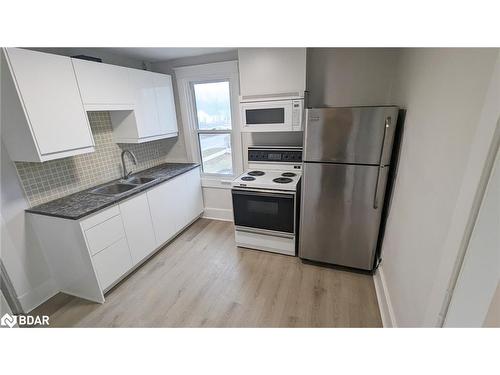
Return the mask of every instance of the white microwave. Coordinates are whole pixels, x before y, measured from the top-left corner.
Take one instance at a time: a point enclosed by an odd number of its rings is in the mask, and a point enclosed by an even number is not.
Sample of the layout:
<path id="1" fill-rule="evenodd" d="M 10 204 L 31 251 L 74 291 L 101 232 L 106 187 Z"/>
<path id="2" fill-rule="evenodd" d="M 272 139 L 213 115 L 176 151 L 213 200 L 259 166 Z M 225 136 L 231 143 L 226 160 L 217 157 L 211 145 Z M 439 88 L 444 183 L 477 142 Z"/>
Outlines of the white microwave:
<path id="1" fill-rule="evenodd" d="M 287 100 L 277 100 L 240 102 L 241 121 L 242 127 L 242 132 L 266 132 L 303 131 L 303 111 L 304 99 L 289 99 Z"/>

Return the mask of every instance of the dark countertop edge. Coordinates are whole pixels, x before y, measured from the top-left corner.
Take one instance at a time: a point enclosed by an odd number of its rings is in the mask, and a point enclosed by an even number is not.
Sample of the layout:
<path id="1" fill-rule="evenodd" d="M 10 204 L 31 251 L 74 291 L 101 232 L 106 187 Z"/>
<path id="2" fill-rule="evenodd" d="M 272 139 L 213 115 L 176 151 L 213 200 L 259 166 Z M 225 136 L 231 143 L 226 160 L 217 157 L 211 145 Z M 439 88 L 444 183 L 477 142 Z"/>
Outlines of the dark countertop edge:
<path id="1" fill-rule="evenodd" d="M 46 216 L 55 217 L 70 220 L 78 220 L 114 205 L 126 199 L 150 189 L 151 188 L 201 166 L 199 163 L 171 163 L 172 164 L 193 164 L 180 172 L 166 178 L 161 178 L 161 177 L 145 186 L 138 186 L 137 190 L 133 190 L 129 193 L 115 199 L 83 214 L 78 216 L 68 216 L 64 215 L 38 211 L 31 208 L 25 209 L 25 212 Z M 109 184 L 116 180 L 111 180 L 111 181 L 86 189 L 82 191 L 71 194 L 70 195 L 81 193 L 91 190 L 99 186 Z M 144 173 L 151 169 L 157 168 L 161 165 L 169 163 L 164 163 L 133 174 L 134 175 L 139 175 Z M 56 199 L 62 199 L 63 197 Z"/>
<path id="2" fill-rule="evenodd" d="M 68 216 L 60 214 L 56 214 L 47 212 L 43 212 L 30 209 L 26 209 L 25 212 L 38 215 L 54 217 L 69 220 L 78 220 L 85 217 L 102 210 L 115 204 L 125 199 L 126 199 L 146 190 L 145 188 L 144 190 L 134 192 L 129 195 L 124 196 L 120 197 L 113 201 L 104 204 L 95 209 L 89 211 L 84 214 L 77 216 Z"/>

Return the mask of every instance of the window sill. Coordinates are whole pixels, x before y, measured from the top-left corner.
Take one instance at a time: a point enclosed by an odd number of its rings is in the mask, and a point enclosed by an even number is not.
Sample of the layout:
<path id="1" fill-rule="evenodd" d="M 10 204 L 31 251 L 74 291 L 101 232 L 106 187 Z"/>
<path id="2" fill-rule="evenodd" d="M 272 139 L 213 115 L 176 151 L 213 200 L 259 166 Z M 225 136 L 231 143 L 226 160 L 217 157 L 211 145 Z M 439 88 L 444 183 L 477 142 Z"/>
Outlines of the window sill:
<path id="1" fill-rule="evenodd" d="M 202 177 L 201 180 L 202 187 L 207 188 L 229 189 L 231 189 L 231 184 L 232 180 L 236 177 L 233 176 L 217 177 L 210 176 L 212 177 L 205 176 L 207 177 Z"/>

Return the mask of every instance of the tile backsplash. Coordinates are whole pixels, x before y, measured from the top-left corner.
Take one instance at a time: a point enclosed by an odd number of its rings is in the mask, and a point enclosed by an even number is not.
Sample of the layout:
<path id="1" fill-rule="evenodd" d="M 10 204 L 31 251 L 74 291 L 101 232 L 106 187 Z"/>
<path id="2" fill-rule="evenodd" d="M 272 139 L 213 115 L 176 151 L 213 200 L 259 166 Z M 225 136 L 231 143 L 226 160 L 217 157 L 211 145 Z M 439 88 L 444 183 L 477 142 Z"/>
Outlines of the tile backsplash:
<path id="1" fill-rule="evenodd" d="M 41 163 L 17 162 L 15 164 L 28 199 L 31 206 L 37 205 L 118 178 L 122 175 L 121 160 L 121 153 L 123 149 L 128 149 L 136 155 L 138 164 L 134 166 L 127 154 L 126 158 L 127 170 L 137 171 L 153 167 L 166 161 L 166 156 L 171 145 L 171 140 L 161 140 L 137 144 L 115 144 L 112 139 L 112 126 L 109 112 L 88 112 L 89 120 L 95 142 L 95 152 Z"/>

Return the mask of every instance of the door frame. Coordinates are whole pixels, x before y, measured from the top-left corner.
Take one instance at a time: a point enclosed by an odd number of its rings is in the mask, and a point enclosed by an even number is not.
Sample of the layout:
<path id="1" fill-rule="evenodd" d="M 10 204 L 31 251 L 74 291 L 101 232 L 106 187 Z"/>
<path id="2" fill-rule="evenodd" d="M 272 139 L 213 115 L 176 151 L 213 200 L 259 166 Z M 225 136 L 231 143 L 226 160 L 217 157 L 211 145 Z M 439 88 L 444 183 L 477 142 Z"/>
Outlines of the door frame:
<path id="1" fill-rule="evenodd" d="M 470 247 L 474 232 L 478 224 L 480 224 L 478 219 L 482 212 L 486 210 L 488 202 L 485 198 L 489 192 L 489 188 L 494 182 L 492 179 L 495 173 L 495 168 L 499 168 L 500 128 L 500 117 L 497 124 L 493 140 L 481 177 L 481 183 L 477 190 L 466 231 L 464 234 L 463 246 L 457 259 L 450 282 L 449 292 L 445 302 L 442 326 L 453 326 L 466 323 L 460 320 L 465 318 L 461 312 L 456 310 L 464 307 L 460 307 L 461 300 L 455 292 L 460 292 L 461 286 L 465 281 L 461 277 L 468 269 L 473 272 L 478 270 L 467 268 L 473 266 L 475 253 L 474 248 Z M 485 306 L 475 306 L 479 309 L 483 309 L 488 310 L 491 300 L 479 299 L 477 297 L 474 302 L 479 303 L 484 302 Z M 484 285 L 484 288 L 489 289 L 493 295 L 497 287 L 498 279 L 495 284 L 488 285 Z M 495 262 L 499 259 L 484 259 L 485 262 Z M 472 327 L 477 322 L 470 322 Z M 489 254 L 482 254 L 483 256 Z M 472 297 L 470 301 L 474 300 Z"/>
<path id="2" fill-rule="evenodd" d="M 430 294 L 428 306 L 425 312 L 423 326 L 443 327 L 451 299 L 472 232 L 491 171 L 500 135 L 500 108 L 498 104 L 500 100 L 500 52 L 498 52 L 489 87 L 484 99 L 482 110 L 478 115 L 476 132 L 471 144 L 468 161 L 463 177 L 461 187 L 445 243 L 442 258 L 435 260 L 439 263 L 437 277 Z"/>

